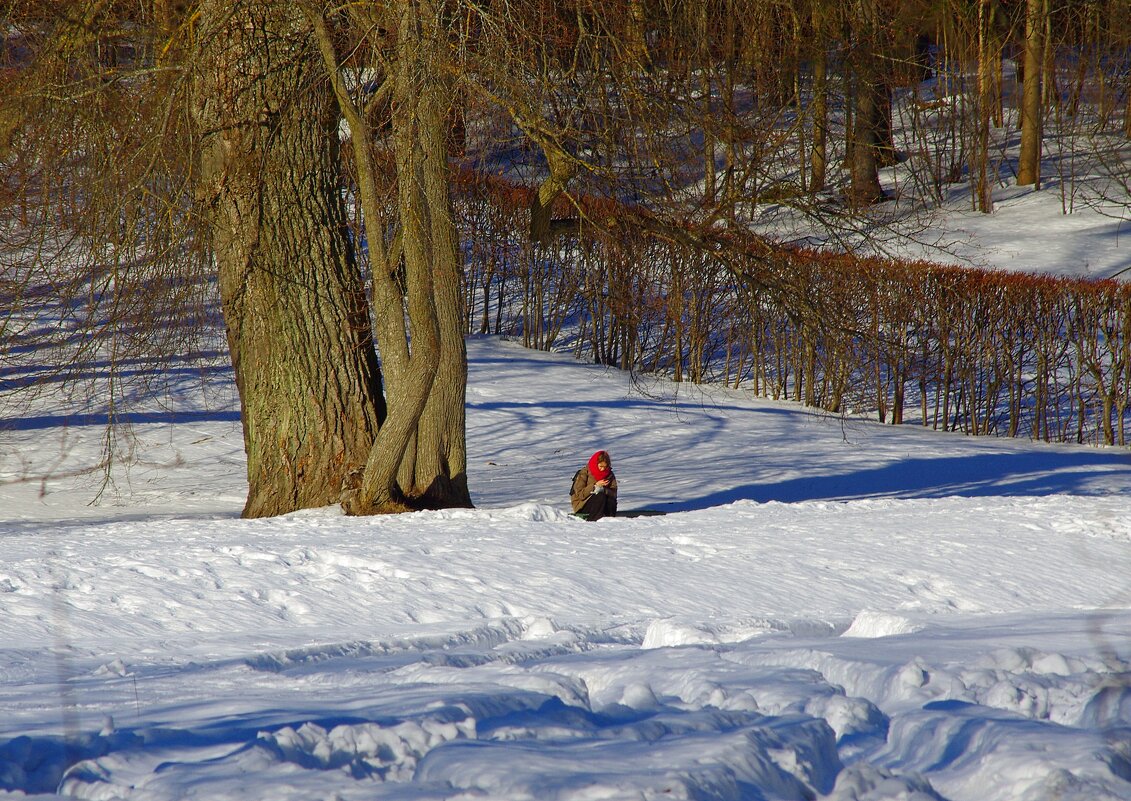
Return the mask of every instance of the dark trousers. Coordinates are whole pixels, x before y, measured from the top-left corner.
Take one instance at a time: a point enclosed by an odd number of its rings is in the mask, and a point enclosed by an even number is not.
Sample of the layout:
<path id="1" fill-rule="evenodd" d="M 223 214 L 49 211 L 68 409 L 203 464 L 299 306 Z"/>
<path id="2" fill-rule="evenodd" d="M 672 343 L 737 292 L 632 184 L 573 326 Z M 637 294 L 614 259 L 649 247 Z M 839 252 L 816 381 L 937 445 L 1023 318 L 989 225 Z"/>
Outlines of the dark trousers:
<path id="1" fill-rule="evenodd" d="M 585 503 L 576 514 L 590 521 L 595 521 L 605 516 L 615 517 L 617 513 L 617 503 L 616 498 L 602 492 L 591 495 Z"/>

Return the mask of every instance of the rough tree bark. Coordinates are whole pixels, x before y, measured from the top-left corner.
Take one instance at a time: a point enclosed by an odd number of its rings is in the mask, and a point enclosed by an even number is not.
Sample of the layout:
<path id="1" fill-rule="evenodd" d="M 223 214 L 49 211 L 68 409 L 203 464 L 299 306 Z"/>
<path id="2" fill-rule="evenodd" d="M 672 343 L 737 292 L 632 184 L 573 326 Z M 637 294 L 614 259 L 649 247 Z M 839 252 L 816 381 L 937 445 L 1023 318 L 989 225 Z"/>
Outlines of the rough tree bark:
<path id="1" fill-rule="evenodd" d="M 398 166 L 398 183 L 407 270 L 430 274 L 431 303 L 437 334 L 432 386 L 416 427 L 412 462 L 403 459 L 397 482 L 419 507 L 438 508 L 471 505 L 466 474 L 465 416 L 467 367 L 463 328 L 462 267 L 450 193 L 450 178 L 447 157 L 447 125 L 455 95 L 446 59 L 446 3 L 427 0 L 399 0 L 398 71 L 393 127 Z"/>
<path id="2" fill-rule="evenodd" d="M 290 5 L 261 0 L 204 0 L 200 5 L 192 109 L 201 142 L 199 193 L 209 221 L 227 335 L 240 398 L 249 483 L 245 517 L 269 516 L 339 502 L 344 479 L 367 460 L 384 408 L 364 289 L 346 233 L 346 218 L 337 185 L 336 115 L 302 16 Z"/>

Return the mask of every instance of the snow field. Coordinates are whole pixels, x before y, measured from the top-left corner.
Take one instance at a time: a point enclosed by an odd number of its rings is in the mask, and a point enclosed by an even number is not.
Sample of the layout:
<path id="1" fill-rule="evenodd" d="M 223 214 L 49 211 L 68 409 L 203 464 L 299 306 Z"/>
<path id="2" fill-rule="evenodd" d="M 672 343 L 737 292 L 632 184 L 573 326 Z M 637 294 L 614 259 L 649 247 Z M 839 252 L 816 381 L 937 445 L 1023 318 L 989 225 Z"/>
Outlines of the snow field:
<path id="1" fill-rule="evenodd" d="M 1126 644 L 1131 633 L 1131 462 L 1125 452 L 967 438 L 826 417 L 733 392 L 653 386 L 644 396 L 621 374 L 493 340 L 472 339 L 469 409 L 470 480 L 478 508 L 356 520 L 324 508 L 268 520 L 240 521 L 239 429 L 223 416 L 134 426 L 143 459 L 92 508 L 98 435 L 91 427 L 8 431 L 20 457 L 0 456 L 8 476 L 25 475 L 51 454 L 35 445 L 65 437 L 71 445 L 56 478 L 0 485 L 0 792 L 99 799 L 774 799 L 1024 801 L 1131 799 L 1131 666 Z M 583 523 L 566 514 L 566 482 L 599 446 L 612 451 L 625 509 L 650 508 L 669 514 Z"/>

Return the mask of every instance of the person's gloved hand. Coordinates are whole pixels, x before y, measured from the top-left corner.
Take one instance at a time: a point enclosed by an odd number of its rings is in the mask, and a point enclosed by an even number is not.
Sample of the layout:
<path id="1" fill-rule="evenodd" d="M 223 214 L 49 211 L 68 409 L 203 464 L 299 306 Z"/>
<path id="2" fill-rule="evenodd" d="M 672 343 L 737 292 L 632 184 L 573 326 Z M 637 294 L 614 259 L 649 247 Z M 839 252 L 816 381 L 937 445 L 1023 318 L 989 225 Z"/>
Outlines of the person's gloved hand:
<path id="1" fill-rule="evenodd" d="M 604 492 L 604 487 L 599 484 L 594 486 L 592 494 L 599 494 Z"/>

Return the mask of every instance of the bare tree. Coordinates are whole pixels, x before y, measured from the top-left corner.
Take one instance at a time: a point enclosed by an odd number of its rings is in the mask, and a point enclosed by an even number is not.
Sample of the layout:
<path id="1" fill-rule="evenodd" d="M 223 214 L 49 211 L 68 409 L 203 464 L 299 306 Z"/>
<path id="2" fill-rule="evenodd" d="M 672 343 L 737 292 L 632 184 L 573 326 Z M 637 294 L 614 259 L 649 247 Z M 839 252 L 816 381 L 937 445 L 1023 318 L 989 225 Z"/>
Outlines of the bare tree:
<path id="1" fill-rule="evenodd" d="M 429 90 L 434 74 L 419 68 L 442 47 L 411 24 L 424 8 L 400 4 L 398 70 L 390 72 L 401 102 L 392 137 L 403 174 L 396 253 L 377 269 L 374 315 L 384 335 L 402 325 L 400 347 L 413 358 L 411 369 L 398 370 L 395 336 L 381 341 L 389 386 L 386 394 L 378 366 L 365 290 L 340 191 L 339 105 L 308 16 L 301 7 L 255 0 L 227 3 L 204 0 L 180 13 L 167 3 L 123 9 L 92 1 L 61 21 L 26 11 L 22 21 L 37 35 L 17 93 L 6 93 L 3 119 L 12 120 L 9 137 L 29 163 L 87 204 L 72 217 L 41 217 L 35 223 L 72 231 L 88 251 L 49 260 L 61 271 L 79 270 L 79 292 L 103 272 L 115 313 L 100 328 L 111 340 L 128 324 L 128 341 L 167 342 L 168 311 L 148 285 L 161 261 L 152 244 L 171 239 L 169 220 L 178 220 L 190 241 L 201 244 L 199 266 L 214 269 L 241 406 L 250 487 L 244 515 L 259 517 L 348 499 L 351 511 L 383 511 L 423 505 L 468 505 L 463 438 L 463 397 L 466 367 L 459 322 L 460 291 L 454 230 L 447 214 L 444 110 Z M 62 111 L 53 130 L 36 130 L 34 115 L 14 116 L 7 111 L 33 102 Z M 126 247 L 103 245 L 115 230 L 146 244 L 135 265 L 121 263 Z M 155 303 L 148 315 L 122 312 L 122 298 L 136 286 Z M 112 31 L 134 48 L 129 64 L 105 56 Z M 188 267 L 183 249 L 170 247 L 167 261 Z M 410 336 L 402 329 L 406 303 L 415 324 Z M 85 333 L 100 330 L 95 319 L 75 323 Z M 36 197 L 51 199 L 57 194 L 40 181 Z M 183 163 L 164 160 L 168 152 L 187 155 Z M 153 210 L 142 198 L 167 204 Z"/>
<path id="2" fill-rule="evenodd" d="M 129 437 L 120 437 L 137 407 L 164 394 L 174 370 L 202 365 L 201 353 L 214 347 L 201 327 L 210 321 L 211 294 L 201 245 L 192 235 L 195 217 L 189 189 L 192 164 L 184 144 L 190 140 L 188 120 L 163 92 L 138 92 L 131 81 L 140 74 L 168 88 L 177 82 L 157 61 L 165 32 L 138 6 L 120 8 L 104 2 L 60 3 L 9 2 L 3 5 L 5 23 L 0 58 L 0 276 L 4 313 L 0 328 L 0 361 L 10 381 L 4 404 L 20 404 L 49 391 L 63 410 L 106 421 L 104 470 L 117 458 L 132 459 Z"/>

